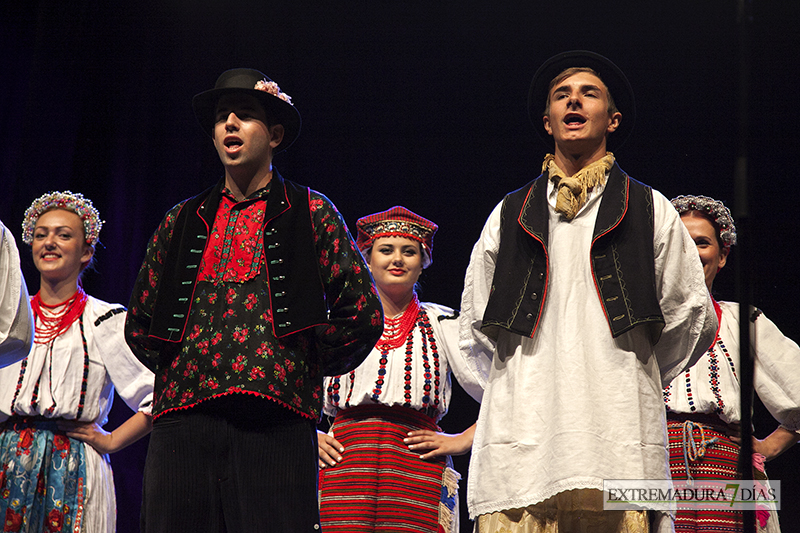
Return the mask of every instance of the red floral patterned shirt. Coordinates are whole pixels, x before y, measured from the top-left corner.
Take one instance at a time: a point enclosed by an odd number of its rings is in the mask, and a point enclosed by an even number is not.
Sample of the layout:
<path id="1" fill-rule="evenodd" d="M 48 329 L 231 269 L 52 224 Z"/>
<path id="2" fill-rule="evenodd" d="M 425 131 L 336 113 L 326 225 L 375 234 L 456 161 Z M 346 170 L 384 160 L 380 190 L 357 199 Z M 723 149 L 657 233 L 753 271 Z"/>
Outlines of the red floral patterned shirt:
<path id="1" fill-rule="evenodd" d="M 167 351 L 170 360 L 161 363 L 160 346 L 153 346 L 144 326 L 149 323 L 164 257 L 181 204 L 169 211 L 151 241 L 133 293 L 126 333 L 134 353 L 156 372 L 153 414 L 157 416 L 173 410 L 187 408 L 214 397 L 234 393 L 254 394 L 271 399 L 309 418 L 317 419 L 321 411 L 322 381 L 319 344 L 357 341 L 360 329 L 382 324 L 379 302 L 367 268 L 336 208 L 321 194 L 311 190 L 309 207 L 315 234 L 315 243 L 319 257 L 318 267 L 325 286 L 331 320 L 327 327 L 307 330 L 279 339 L 274 335 L 263 253 L 264 212 L 269 191 L 268 186 L 240 203 L 225 189 L 204 251 L 183 340 L 178 350 Z M 342 335 L 343 328 L 352 331 L 353 340 Z"/>

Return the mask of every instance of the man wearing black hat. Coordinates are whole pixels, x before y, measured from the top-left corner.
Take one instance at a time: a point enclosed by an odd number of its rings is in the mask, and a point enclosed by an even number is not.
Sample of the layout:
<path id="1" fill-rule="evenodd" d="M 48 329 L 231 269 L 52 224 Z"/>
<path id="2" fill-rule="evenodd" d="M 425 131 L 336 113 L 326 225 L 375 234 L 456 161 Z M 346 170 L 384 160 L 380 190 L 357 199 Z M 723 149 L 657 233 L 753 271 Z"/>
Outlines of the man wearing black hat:
<path id="1" fill-rule="evenodd" d="M 656 529 L 671 530 L 671 521 L 659 512 L 649 517 L 646 511 L 603 511 L 602 481 L 616 479 L 669 479 L 662 387 L 698 358 L 714 339 L 716 320 L 694 244 L 666 197 L 624 174 L 606 144 L 613 139 L 620 145 L 633 127 L 634 97 L 626 77 L 611 61 L 593 52 L 576 51 L 560 54 L 547 61 L 534 76 L 529 96 L 529 114 L 538 132 L 554 152 L 545 157 L 541 176 L 505 197 L 491 214 L 473 251 L 466 277 L 461 310 L 462 349 L 471 357 L 493 356 L 492 369 L 483 398 L 471 459 L 468 493 L 469 510 L 482 533 L 529 531 L 556 523 L 559 531 L 623 531 L 646 531 L 652 518 Z"/>
<path id="2" fill-rule="evenodd" d="M 151 240 L 131 298 L 125 333 L 133 352 L 156 373 L 153 428 L 145 468 L 142 514 L 142 532 L 221 531 L 236 532 L 319 531 L 317 500 L 317 448 L 315 423 L 320 415 L 323 375 L 340 375 L 360 365 L 382 333 L 382 310 L 369 271 L 335 206 L 322 194 L 282 178 L 272 166 L 272 155 L 288 147 L 299 136 L 300 116 L 288 96 L 260 71 L 234 68 L 220 75 L 214 89 L 196 95 L 192 105 L 200 125 L 210 135 L 226 173 L 216 186 L 171 208 Z"/>

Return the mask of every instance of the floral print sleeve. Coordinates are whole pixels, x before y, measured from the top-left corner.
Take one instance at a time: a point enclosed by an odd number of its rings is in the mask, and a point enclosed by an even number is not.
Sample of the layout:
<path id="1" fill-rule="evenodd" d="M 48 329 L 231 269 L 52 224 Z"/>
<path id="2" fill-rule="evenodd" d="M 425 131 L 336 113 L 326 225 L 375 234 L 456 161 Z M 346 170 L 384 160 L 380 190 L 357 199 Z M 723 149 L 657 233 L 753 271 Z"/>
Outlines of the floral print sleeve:
<path id="1" fill-rule="evenodd" d="M 174 225 L 178 214 L 185 202 L 181 202 L 170 210 L 165 216 L 150 240 L 145 256 L 132 292 L 125 324 L 125 335 L 128 345 L 139 360 L 152 371 L 156 372 L 161 342 L 148 337 L 158 283 L 162 273 L 164 257 L 168 248 Z"/>
<path id="2" fill-rule="evenodd" d="M 383 326 L 382 307 L 370 273 L 361 254 L 357 249 L 343 219 L 333 204 L 324 195 L 312 190 L 310 194 L 309 202 L 315 233 L 315 243 L 319 259 L 319 272 L 324 285 L 330 320 L 326 326 L 320 326 L 317 332 L 317 341 L 325 375 L 339 375 L 354 369 L 364 360 L 380 337 Z"/>

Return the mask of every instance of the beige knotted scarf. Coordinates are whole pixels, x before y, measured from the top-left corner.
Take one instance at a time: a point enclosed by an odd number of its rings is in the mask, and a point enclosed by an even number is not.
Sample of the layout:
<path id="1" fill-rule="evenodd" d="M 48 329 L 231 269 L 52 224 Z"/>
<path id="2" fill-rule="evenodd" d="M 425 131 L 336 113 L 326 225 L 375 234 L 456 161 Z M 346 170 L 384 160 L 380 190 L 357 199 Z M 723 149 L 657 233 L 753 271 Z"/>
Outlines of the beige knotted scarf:
<path id="1" fill-rule="evenodd" d="M 562 170 L 554 163 L 554 154 L 548 154 L 543 161 L 542 173 L 548 172 L 549 179 L 553 181 L 554 185 L 558 190 L 557 196 L 556 211 L 563 214 L 568 220 L 572 220 L 585 203 L 588 191 L 595 186 L 605 184 L 606 175 L 610 170 L 615 161 L 614 154 L 608 151 L 605 156 L 585 167 L 572 176 L 566 176 Z"/>

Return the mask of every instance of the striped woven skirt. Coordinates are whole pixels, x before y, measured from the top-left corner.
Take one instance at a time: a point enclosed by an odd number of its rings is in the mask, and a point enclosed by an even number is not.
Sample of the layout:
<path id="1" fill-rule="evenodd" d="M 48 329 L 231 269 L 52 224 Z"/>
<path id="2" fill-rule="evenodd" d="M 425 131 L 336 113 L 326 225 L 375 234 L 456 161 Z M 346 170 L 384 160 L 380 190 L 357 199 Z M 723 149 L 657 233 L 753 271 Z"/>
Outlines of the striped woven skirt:
<path id="1" fill-rule="evenodd" d="M 668 415 L 672 418 L 667 420 L 671 475 L 674 480 L 687 480 L 689 475 L 696 480 L 723 479 L 739 479 L 738 466 L 739 445 L 733 442 L 726 434 L 724 424 L 716 417 L 703 415 L 699 418 L 695 416 Z M 675 529 L 676 533 L 741 533 L 743 529 L 742 515 L 741 511 L 688 508 L 683 508 L 679 505 L 676 516 Z M 767 531 L 779 531 L 777 512 L 765 510 L 757 513 L 757 528 L 760 532 Z M 768 483 L 765 473 L 754 470 L 752 479 L 761 479 Z M 692 446 L 695 451 L 702 449 L 701 453 L 691 453 Z"/>
<path id="2" fill-rule="evenodd" d="M 410 430 L 440 430 L 433 419 L 412 409 L 377 405 L 353 407 L 339 412 L 332 426 L 333 435 L 345 448 L 341 463 L 320 471 L 320 514 L 323 531 L 347 533 L 369 532 L 402 533 L 408 532 L 449 533 L 457 531 L 457 485 L 460 476 L 452 469 L 449 457 L 440 457 L 430 460 L 420 460 L 419 453 L 411 452 L 403 441 Z"/>

